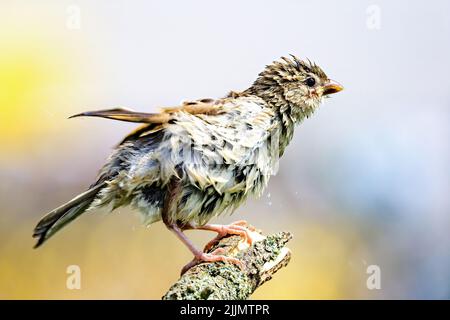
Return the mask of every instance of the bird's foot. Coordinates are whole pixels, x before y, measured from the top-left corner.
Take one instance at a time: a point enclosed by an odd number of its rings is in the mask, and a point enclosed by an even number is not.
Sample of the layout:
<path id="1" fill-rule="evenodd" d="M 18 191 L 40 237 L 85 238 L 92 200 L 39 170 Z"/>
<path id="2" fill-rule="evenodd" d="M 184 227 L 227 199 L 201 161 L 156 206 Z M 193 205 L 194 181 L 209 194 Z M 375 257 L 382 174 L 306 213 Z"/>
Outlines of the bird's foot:
<path id="1" fill-rule="evenodd" d="M 186 225 L 181 229 L 178 225 L 174 224 L 168 224 L 169 230 L 173 231 L 177 236 L 189 249 L 194 255 L 194 259 L 184 267 L 181 272 L 182 275 L 188 270 L 194 266 L 203 262 L 219 262 L 217 261 L 227 262 L 239 265 L 242 269 L 243 266 L 240 260 L 236 258 L 227 256 L 224 255 L 226 249 L 220 248 L 217 249 L 212 252 L 203 252 L 196 248 L 192 242 L 185 235 L 182 230 L 198 229 L 210 230 L 208 229 L 194 227 L 191 225 Z"/>
<path id="2" fill-rule="evenodd" d="M 208 242 L 204 248 L 204 252 L 208 251 L 222 239 L 229 235 L 240 235 L 250 247 L 255 241 L 251 233 L 256 231 L 256 228 L 250 225 L 244 220 L 240 220 L 226 225 L 207 224 L 201 227 L 202 229 L 216 232 L 219 234 L 215 238 Z"/>
<path id="3" fill-rule="evenodd" d="M 238 265 L 242 270 L 243 266 L 241 261 L 236 258 L 223 255 L 225 253 L 225 249 L 219 248 L 210 253 L 199 252 L 195 254 L 194 259 L 183 267 L 181 271 L 181 276 L 187 271 L 193 267 L 203 262 L 220 262 L 218 261 L 226 262 Z"/>

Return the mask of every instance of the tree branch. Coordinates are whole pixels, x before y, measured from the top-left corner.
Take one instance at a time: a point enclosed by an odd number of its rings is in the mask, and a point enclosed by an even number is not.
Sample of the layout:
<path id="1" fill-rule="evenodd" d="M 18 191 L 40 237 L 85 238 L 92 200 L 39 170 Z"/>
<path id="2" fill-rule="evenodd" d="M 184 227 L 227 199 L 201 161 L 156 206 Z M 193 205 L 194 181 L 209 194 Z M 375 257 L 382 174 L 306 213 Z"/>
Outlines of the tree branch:
<path id="1" fill-rule="evenodd" d="M 239 259 L 244 263 L 242 271 L 239 266 L 221 262 L 209 263 L 203 263 L 196 266 L 187 271 L 168 291 L 161 299 L 166 300 L 241 300 L 249 298 L 252 293 L 261 285 L 272 278 L 273 274 L 289 263 L 291 255 L 290 251 L 285 245 L 293 236 L 288 232 L 281 232 L 265 237 L 254 231 L 252 237 L 256 238 L 256 242 L 250 247 L 242 242 L 240 236 L 232 236 L 222 239 L 211 251 L 220 248 L 225 248 L 225 255 L 235 257 Z"/>

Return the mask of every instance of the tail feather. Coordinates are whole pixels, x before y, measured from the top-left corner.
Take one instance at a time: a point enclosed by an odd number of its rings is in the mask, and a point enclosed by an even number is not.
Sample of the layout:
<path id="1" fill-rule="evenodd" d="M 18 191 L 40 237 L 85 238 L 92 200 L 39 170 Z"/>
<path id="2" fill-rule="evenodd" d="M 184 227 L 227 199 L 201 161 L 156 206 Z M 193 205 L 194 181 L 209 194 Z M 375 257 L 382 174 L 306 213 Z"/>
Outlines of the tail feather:
<path id="1" fill-rule="evenodd" d="M 79 216 L 88 209 L 97 194 L 106 184 L 106 181 L 89 189 L 85 192 L 79 195 L 65 204 L 53 210 L 45 215 L 38 223 L 34 230 L 33 237 L 38 238 L 34 248 L 41 246 L 42 244 L 59 230 Z"/>

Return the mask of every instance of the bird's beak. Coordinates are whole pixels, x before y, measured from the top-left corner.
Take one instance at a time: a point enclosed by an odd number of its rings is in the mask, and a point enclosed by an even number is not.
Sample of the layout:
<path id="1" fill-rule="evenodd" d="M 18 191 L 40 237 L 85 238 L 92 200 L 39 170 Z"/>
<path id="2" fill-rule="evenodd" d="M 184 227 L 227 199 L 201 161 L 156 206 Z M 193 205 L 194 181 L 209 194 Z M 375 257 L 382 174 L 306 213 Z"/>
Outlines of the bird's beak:
<path id="1" fill-rule="evenodd" d="M 341 91 L 344 89 L 342 85 L 341 85 L 337 82 L 333 80 L 328 80 L 323 87 L 323 95 L 327 95 L 336 93 Z"/>

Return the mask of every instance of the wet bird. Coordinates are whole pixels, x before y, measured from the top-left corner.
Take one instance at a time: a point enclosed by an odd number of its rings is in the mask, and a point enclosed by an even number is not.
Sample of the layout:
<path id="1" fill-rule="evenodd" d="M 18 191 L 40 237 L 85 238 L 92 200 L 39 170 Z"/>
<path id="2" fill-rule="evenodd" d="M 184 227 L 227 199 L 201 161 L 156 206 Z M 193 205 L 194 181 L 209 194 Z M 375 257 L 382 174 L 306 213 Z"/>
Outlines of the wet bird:
<path id="1" fill-rule="evenodd" d="M 231 92 L 221 99 L 207 99 L 185 102 L 178 106 L 162 109 L 160 113 L 146 113 L 120 108 L 80 113 L 71 117 L 97 117 L 144 124 L 127 136 L 117 145 L 93 184 L 86 191 L 44 216 L 35 227 L 33 236 L 37 238 L 36 248 L 41 245 L 63 227 L 87 211 L 106 206 L 112 209 L 128 204 L 140 211 L 147 225 L 161 220 L 193 253 L 194 259 L 184 270 L 197 263 L 204 261 L 221 261 L 239 264 L 239 260 L 222 255 L 220 249 L 210 253 L 197 249 L 183 231 L 191 229 L 206 230 L 217 232 L 217 237 L 207 245 L 206 249 L 219 239 L 229 234 L 238 234 L 251 243 L 251 234 L 245 220 L 226 225 L 208 224 L 210 219 L 225 212 L 232 212 L 250 196 L 259 196 L 267 185 L 270 177 L 276 173 L 278 160 L 293 137 L 295 126 L 313 114 L 324 98 L 343 89 L 341 85 L 329 79 L 320 67 L 308 60 L 303 60 L 291 55 L 290 59 L 284 57 L 266 66 L 249 88 L 240 92 Z"/>

